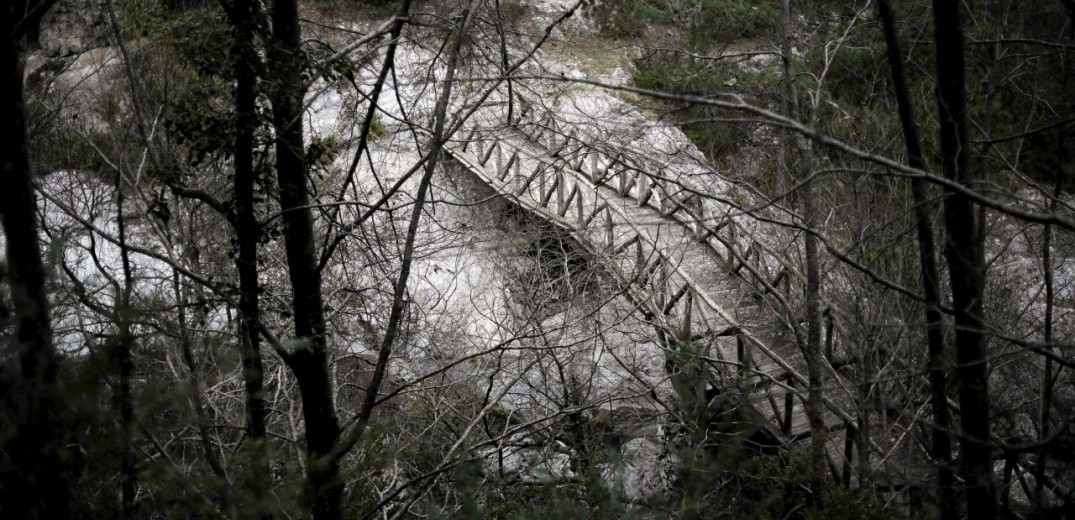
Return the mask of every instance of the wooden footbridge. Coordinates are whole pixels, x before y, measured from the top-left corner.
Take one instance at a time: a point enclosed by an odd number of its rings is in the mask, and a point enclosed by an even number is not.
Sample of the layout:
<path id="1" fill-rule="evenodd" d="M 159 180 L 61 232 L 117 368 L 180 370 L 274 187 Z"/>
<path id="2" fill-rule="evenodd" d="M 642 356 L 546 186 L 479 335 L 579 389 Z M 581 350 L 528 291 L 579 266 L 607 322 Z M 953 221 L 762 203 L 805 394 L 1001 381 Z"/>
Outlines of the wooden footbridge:
<path id="1" fill-rule="evenodd" d="M 791 264 L 733 218 L 741 212 L 730 206 L 722 213 L 713 214 L 713 200 L 705 201 L 705 190 L 687 178 L 667 169 L 656 173 L 636 158 L 608 154 L 548 116 L 533 115 L 529 110 L 511 124 L 474 124 L 445 147 L 448 154 L 492 189 L 529 212 L 564 229 L 613 276 L 624 292 L 669 344 L 688 342 L 705 350 L 701 354 L 724 385 L 749 390 L 749 404 L 771 437 L 788 446 L 812 435 L 805 412 L 807 382 L 802 351 L 765 302 L 788 302 L 791 278 L 799 276 Z M 847 396 L 827 395 L 824 405 L 830 437 L 826 449 L 834 476 L 847 483 L 858 466 L 853 464 L 856 423 Z M 888 457 L 881 447 L 871 443 L 874 458 Z"/>

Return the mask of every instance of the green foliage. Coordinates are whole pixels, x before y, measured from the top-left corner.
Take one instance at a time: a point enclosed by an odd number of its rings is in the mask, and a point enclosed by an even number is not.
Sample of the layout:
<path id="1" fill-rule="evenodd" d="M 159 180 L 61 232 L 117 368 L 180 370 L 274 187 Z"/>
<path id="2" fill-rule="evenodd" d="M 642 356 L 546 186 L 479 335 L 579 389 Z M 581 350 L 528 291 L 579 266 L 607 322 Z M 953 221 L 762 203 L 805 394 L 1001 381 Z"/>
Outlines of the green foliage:
<path id="1" fill-rule="evenodd" d="M 781 16 L 778 2 L 761 0 L 694 0 L 692 8 L 698 11 L 698 17 L 692 20 L 690 38 L 689 42 L 699 49 L 711 48 L 718 44 L 731 42 L 740 39 L 774 34 L 779 26 Z"/>
<path id="2" fill-rule="evenodd" d="M 806 520 L 834 519 L 839 520 L 890 520 L 898 517 L 897 512 L 886 510 L 880 496 L 871 488 L 845 488 L 835 483 L 830 483 L 823 507 L 811 505 L 810 478 L 813 473 L 814 450 L 824 450 L 825 436 L 818 436 L 802 447 L 780 455 L 758 455 L 726 469 L 735 476 L 735 485 L 727 487 L 735 491 L 722 497 L 727 512 L 734 516 L 773 520 L 791 518 Z"/>
<path id="3" fill-rule="evenodd" d="M 1024 150 L 1020 152 L 1022 168 L 1030 177 L 1046 186 L 1052 186 L 1060 178 L 1062 189 L 1069 193 L 1075 192 L 1075 164 L 1063 162 L 1065 141 L 1064 130 L 1058 129 L 1052 129 L 1029 136 Z"/>
<path id="4" fill-rule="evenodd" d="M 671 21 L 670 16 L 665 16 L 644 0 L 634 0 L 626 2 L 611 2 L 606 0 L 598 3 L 592 7 L 591 15 L 597 22 L 605 35 L 614 38 L 633 37 L 645 32 L 648 28 L 660 23 L 667 23 Z"/>
<path id="5" fill-rule="evenodd" d="M 220 12 L 189 12 L 174 20 L 168 36 L 151 56 L 147 56 L 146 80 L 150 95 L 162 101 L 165 107 L 165 123 L 172 137 L 190 152 L 195 163 L 229 156 L 235 128 L 233 110 L 231 106 L 233 69 L 231 46 L 231 33 Z"/>
<path id="6" fill-rule="evenodd" d="M 210 158 L 217 158 L 229 155 L 231 151 L 231 145 L 235 131 L 234 118 L 230 110 L 218 109 L 214 105 L 205 106 L 204 101 L 207 96 L 219 96 L 224 94 L 214 87 L 204 84 L 191 86 L 178 94 L 167 105 L 167 111 L 165 123 L 172 136 L 191 153 L 193 162 L 196 164 Z"/>
<path id="7" fill-rule="evenodd" d="M 312 135 L 306 151 L 307 164 L 311 170 L 323 170 L 329 167 L 338 155 L 341 149 L 341 146 L 336 136 L 331 134 L 323 137 Z"/>
<path id="8" fill-rule="evenodd" d="M 375 142 L 388 134 L 388 128 L 384 122 L 383 118 L 379 112 L 375 112 L 373 116 L 367 139 L 368 142 Z"/>
<path id="9" fill-rule="evenodd" d="M 682 128 L 685 135 L 709 158 L 719 158 L 731 153 L 734 149 L 737 138 L 742 132 L 732 124 L 726 123 L 701 121 L 685 123 Z"/>
<path id="10" fill-rule="evenodd" d="M 572 496 L 571 488 L 548 485 L 520 485 L 508 487 L 503 500 L 491 500 L 476 518 L 487 518 L 491 520 L 547 520 L 552 518 L 570 520 L 591 520 L 623 518 L 626 512 L 622 506 L 592 504 Z"/>
<path id="11" fill-rule="evenodd" d="M 343 100 L 341 104 L 339 117 L 337 121 L 336 130 L 338 134 L 344 135 L 356 142 L 362 123 L 367 116 L 369 106 L 365 97 L 361 96 L 352 89 L 340 87 L 339 92 Z M 375 111 L 372 118 L 366 143 L 372 143 L 377 141 L 389 134 L 390 130 L 381 111 Z"/>
<path id="12" fill-rule="evenodd" d="M 87 131 L 80 133 L 69 128 L 50 127 L 43 128 L 37 139 L 30 143 L 36 171 L 47 172 L 70 169 L 102 173 L 111 171 L 111 167 L 103 154 L 111 151 L 112 136 L 104 131 Z"/>
<path id="13" fill-rule="evenodd" d="M 841 45 L 839 50 L 829 56 L 828 68 L 825 72 L 826 90 L 836 99 L 863 106 L 873 106 L 891 92 L 890 75 L 887 65 L 884 45 L 874 42 L 869 45 Z M 816 77 L 820 75 L 825 64 L 825 48 L 813 48 L 806 57 L 806 62 L 812 64 L 811 77 Z M 811 88 L 808 81 L 806 87 Z"/>
<path id="14" fill-rule="evenodd" d="M 381 17 L 393 12 L 398 2 L 397 0 L 316 0 L 314 3 L 319 10 L 328 16 L 336 18 L 356 18 Z"/>
<path id="15" fill-rule="evenodd" d="M 120 0 L 116 5 L 120 32 L 126 41 L 131 57 L 130 66 L 137 83 L 133 90 L 138 94 L 138 102 L 146 107 L 164 107 L 161 118 L 168 137 L 189 153 L 194 163 L 228 157 L 234 132 L 233 113 L 230 102 L 232 95 L 232 33 L 219 6 L 213 3 L 203 6 L 201 1 L 186 1 L 160 2 L 149 0 Z M 137 128 L 131 121 L 119 122 L 118 118 L 131 116 L 126 106 L 131 101 L 112 95 L 113 103 L 102 103 L 103 119 L 122 127 Z M 125 93 L 132 90 L 125 86 L 116 90 Z M 144 117 L 152 119 L 156 114 L 145 112 Z"/>
<path id="16" fill-rule="evenodd" d="M 655 53 L 634 62 L 633 80 L 637 87 L 676 94 L 707 96 L 720 92 L 737 92 L 752 96 L 759 96 L 775 87 L 780 78 L 776 62 L 756 68 L 751 68 L 723 61 L 698 60 L 673 53 Z M 743 125 L 722 121 L 741 117 L 741 115 L 711 106 L 663 104 L 661 108 L 670 112 L 672 121 L 678 124 L 690 140 L 711 160 L 718 162 L 724 157 L 734 152 L 746 129 Z"/>
<path id="17" fill-rule="evenodd" d="M 597 21 L 605 35 L 616 38 L 636 37 L 652 29 L 672 28 L 683 32 L 683 39 L 689 46 L 699 49 L 707 49 L 724 43 L 771 33 L 777 28 L 780 20 L 779 3 L 769 0 L 640 0 L 617 1 L 606 0 L 594 3 L 591 16 Z"/>
<path id="18" fill-rule="evenodd" d="M 118 0 L 115 4 L 117 19 L 119 23 L 121 36 L 127 41 L 131 41 L 142 38 L 155 38 L 160 36 L 166 28 L 164 20 L 167 12 L 166 5 L 156 0 Z"/>
<path id="19" fill-rule="evenodd" d="M 894 520 L 902 517 L 898 512 L 886 510 L 880 496 L 871 488 L 860 487 L 852 488 L 846 488 L 839 486 L 831 486 L 826 498 L 824 507 L 819 508 L 815 507 L 807 508 L 803 513 L 803 520 Z"/>
<path id="20" fill-rule="evenodd" d="M 476 503 L 476 508 L 462 518 L 500 520 L 547 520 L 552 518 L 570 520 L 608 520 L 632 518 L 637 512 L 618 500 L 602 480 L 596 468 L 592 468 L 578 480 L 564 484 L 530 484 L 506 480 L 493 480 L 494 488 L 484 496 L 473 496 L 471 500 Z"/>
<path id="21" fill-rule="evenodd" d="M 528 16 L 530 12 L 530 6 L 524 0 L 500 0 L 500 12 L 503 20 L 510 25 L 514 26 L 525 20 Z"/>

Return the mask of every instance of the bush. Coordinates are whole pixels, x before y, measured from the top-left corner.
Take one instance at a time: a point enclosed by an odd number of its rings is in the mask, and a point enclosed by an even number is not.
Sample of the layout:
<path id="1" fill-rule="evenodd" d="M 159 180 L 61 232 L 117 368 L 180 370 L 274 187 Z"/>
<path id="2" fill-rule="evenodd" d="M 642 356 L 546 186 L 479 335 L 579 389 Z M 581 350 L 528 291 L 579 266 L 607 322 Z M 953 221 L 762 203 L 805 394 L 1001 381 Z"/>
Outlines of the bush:
<path id="1" fill-rule="evenodd" d="M 771 89 L 779 79 L 779 75 L 769 69 L 753 72 L 741 69 L 730 63 L 684 59 L 673 54 L 656 54 L 635 61 L 633 80 L 636 87 L 670 93 L 704 96 L 731 90 L 743 91 L 752 95 Z M 716 161 L 733 152 L 738 141 L 744 136 L 745 128 L 720 120 L 738 117 L 729 111 L 710 106 L 694 105 L 681 106 L 665 105 L 663 109 L 670 110 L 672 121 L 679 125 L 689 139 L 711 160 Z"/>
<path id="2" fill-rule="evenodd" d="M 509 25 L 513 26 L 518 25 L 521 21 L 525 20 L 530 12 L 530 5 L 521 0 L 502 0 L 500 3 L 500 14 L 503 20 Z"/>
<path id="3" fill-rule="evenodd" d="M 830 56 L 830 64 L 825 78 L 826 86 L 825 90 L 833 95 L 834 99 L 861 106 L 871 106 L 884 99 L 891 90 L 889 73 L 884 46 L 860 46 L 844 45 L 837 52 Z M 815 69 L 820 69 L 825 60 L 825 51 L 820 48 L 815 48 L 808 53 L 806 61 Z M 821 70 L 813 70 L 817 75 Z"/>
<path id="4" fill-rule="evenodd" d="M 634 37 L 657 25 L 671 25 L 674 21 L 674 17 L 667 11 L 661 9 L 662 4 L 666 4 L 665 0 L 637 0 L 623 1 L 601 0 L 591 6 L 590 15 L 597 23 L 604 35 L 614 38 Z"/>
<path id="5" fill-rule="evenodd" d="M 376 141 L 388 134 L 388 129 L 380 113 L 379 112 L 374 114 L 371 124 L 367 140 L 370 142 Z"/>
<path id="6" fill-rule="evenodd" d="M 780 26 L 780 10 L 778 4 L 771 0 L 637 0 L 622 1 L 605 0 L 594 3 L 590 11 L 605 35 L 613 38 L 636 37 L 653 27 L 671 28 L 681 32 L 689 46 L 702 50 L 740 39 L 772 33 Z"/>
<path id="7" fill-rule="evenodd" d="M 689 42 L 699 49 L 711 48 L 715 44 L 727 43 L 735 40 L 775 34 L 779 27 L 781 16 L 779 5 L 775 2 L 763 0 L 693 0 L 697 14 L 692 24 Z"/>

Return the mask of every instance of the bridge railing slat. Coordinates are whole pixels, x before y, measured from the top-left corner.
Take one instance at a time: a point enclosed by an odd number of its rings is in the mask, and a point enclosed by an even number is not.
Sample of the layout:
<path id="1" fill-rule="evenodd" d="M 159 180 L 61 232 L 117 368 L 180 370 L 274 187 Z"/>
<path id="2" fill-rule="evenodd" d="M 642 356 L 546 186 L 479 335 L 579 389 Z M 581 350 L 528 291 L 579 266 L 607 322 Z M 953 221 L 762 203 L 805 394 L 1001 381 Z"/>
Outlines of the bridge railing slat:
<path id="1" fill-rule="evenodd" d="M 577 195 L 576 202 L 576 221 L 579 228 L 585 230 L 584 217 L 584 197 L 582 191 L 578 191 L 576 186 Z"/>
<path id="2" fill-rule="evenodd" d="M 510 172 L 512 165 L 516 163 L 519 159 L 517 152 L 513 152 L 509 158 L 506 164 L 502 166 L 498 166 L 498 173 L 497 177 L 502 181 L 505 179 Z"/>
<path id="3" fill-rule="evenodd" d="M 546 175 L 544 174 L 545 170 L 543 167 L 542 172 L 542 181 L 541 188 L 543 192 L 540 202 L 541 207 L 547 208 L 560 183 L 558 182 L 562 174 L 559 172 L 551 177 L 552 181 L 551 186 L 545 182 Z"/>

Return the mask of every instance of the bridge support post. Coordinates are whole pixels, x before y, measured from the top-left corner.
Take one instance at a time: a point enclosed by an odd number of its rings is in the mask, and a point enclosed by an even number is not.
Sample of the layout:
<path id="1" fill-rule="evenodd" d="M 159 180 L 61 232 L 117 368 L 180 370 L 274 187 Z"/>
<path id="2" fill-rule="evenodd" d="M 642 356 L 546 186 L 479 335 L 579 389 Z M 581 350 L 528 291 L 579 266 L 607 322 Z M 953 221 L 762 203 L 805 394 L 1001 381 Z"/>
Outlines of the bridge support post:
<path id="1" fill-rule="evenodd" d="M 833 362 L 834 354 L 833 346 L 834 334 L 833 312 L 831 308 L 826 308 L 823 314 L 826 324 L 825 349 L 826 357 L 829 362 Z"/>
<path id="2" fill-rule="evenodd" d="M 851 478 L 853 451 L 855 438 L 857 434 L 857 429 L 853 422 L 848 422 L 846 427 L 844 449 L 843 457 L 844 456 L 841 479 L 842 484 L 845 488 L 850 486 Z"/>
<path id="3" fill-rule="evenodd" d="M 684 311 L 682 329 L 688 339 L 692 336 L 692 325 L 693 295 L 693 291 L 688 291 L 686 295 L 686 300 L 684 303 Z M 669 278 L 666 270 L 664 274 L 665 279 Z"/>
<path id="4" fill-rule="evenodd" d="M 648 176 L 645 175 L 640 172 L 638 176 L 639 178 L 639 194 L 637 200 L 639 206 L 645 206 L 652 195 L 652 189 L 651 182 Z"/>
<path id="5" fill-rule="evenodd" d="M 578 184 L 576 184 L 577 192 L 575 196 L 575 203 L 576 209 L 577 225 L 579 230 L 584 230 L 586 226 L 586 222 L 584 210 L 584 198 L 582 190 L 578 188 Z"/>
<path id="6" fill-rule="evenodd" d="M 634 270 L 638 281 L 641 282 L 641 278 L 645 275 L 646 266 L 644 253 L 641 240 L 635 241 L 636 251 L 636 265 Z"/>
<path id="7" fill-rule="evenodd" d="M 1002 486 L 1003 491 L 1000 498 L 1000 504 L 1003 510 L 1007 511 L 1010 507 L 1010 497 L 1014 471 L 1015 467 L 1018 463 L 1018 452 L 1011 450 L 1005 450 L 1005 463 L 1003 469 Z"/>
<path id="8" fill-rule="evenodd" d="M 736 336 L 737 348 L 738 378 L 741 385 L 745 385 L 747 377 L 749 358 L 749 350 L 741 334 Z"/>
<path id="9" fill-rule="evenodd" d="M 522 174 L 522 159 L 520 156 L 513 164 L 512 168 L 514 168 L 514 186 L 511 193 L 517 193 L 521 192 L 524 185 L 525 185 L 526 179 Z"/>
<path id="10" fill-rule="evenodd" d="M 794 379 L 789 379 L 788 386 L 788 390 L 784 400 L 784 417 L 782 423 L 782 433 L 786 436 L 790 436 L 792 427 L 794 407 L 794 386 L 795 382 Z"/>
<path id="11" fill-rule="evenodd" d="M 606 239 L 607 243 L 610 247 L 614 245 L 615 236 L 614 231 L 614 224 L 612 219 L 611 210 L 606 207 L 605 211 L 604 209 L 606 220 Z"/>
<path id="12" fill-rule="evenodd" d="M 667 265 L 662 262 L 660 266 L 660 282 L 659 289 L 656 294 L 656 302 L 658 307 L 664 310 L 665 316 L 668 316 L 672 309 L 671 306 L 667 305 L 669 299 L 669 295 L 674 293 L 670 289 L 669 285 Z M 689 334 L 685 337 L 689 338 Z"/>
<path id="13" fill-rule="evenodd" d="M 706 229 L 705 220 L 705 215 L 704 202 L 700 196 L 696 195 L 690 199 L 694 202 L 695 222 L 695 232 L 696 238 L 700 241 L 706 241 L 709 235 Z"/>
<path id="14" fill-rule="evenodd" d="M 564 209 L 566 189 L 566 180 L 562 169 L 557 171 L 557 211 Z"/>
<path id="15" fill-rule="evenodd" d="M 539 178 L 538 189 L 539 197 L 538 202 L 546 200 L 547 178 L 546 170 L 545 166 L 539 163 L 538 167 L 539 169 Z"/>

